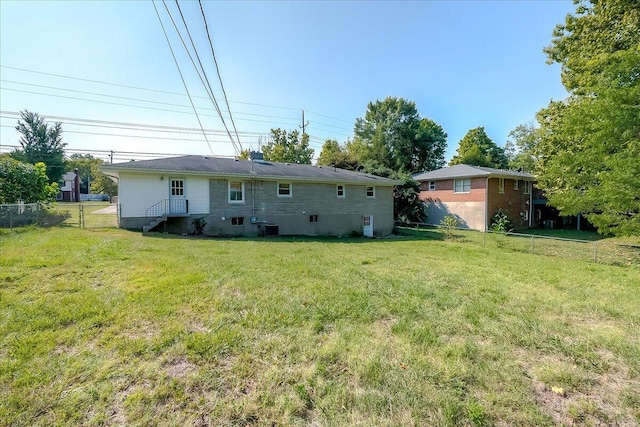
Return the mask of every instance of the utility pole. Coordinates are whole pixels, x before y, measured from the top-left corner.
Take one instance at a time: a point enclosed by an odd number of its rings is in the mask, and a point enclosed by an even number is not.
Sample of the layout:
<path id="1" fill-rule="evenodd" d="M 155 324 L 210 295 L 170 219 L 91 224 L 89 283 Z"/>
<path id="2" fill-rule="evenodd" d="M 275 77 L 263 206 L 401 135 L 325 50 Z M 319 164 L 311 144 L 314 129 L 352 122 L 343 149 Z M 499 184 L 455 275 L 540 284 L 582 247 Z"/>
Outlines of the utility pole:
<path id="1" fill-rule="evenodd" d="M 303 136 L 306 132 L 306 128 L 309 124 L 309 120 L 308 122 L 307 120 L 305 124 L 305 119 L 304 110 L 302 110 L 302 124 L 303 125 L 299 126 L 302 130 L 302 132 Z"/>
<path id="2" fill-rule="evenodd" d="M 113 155 L 114 153 L 112 149 L 110 152 L 110 164 L 113 164 Z"/>

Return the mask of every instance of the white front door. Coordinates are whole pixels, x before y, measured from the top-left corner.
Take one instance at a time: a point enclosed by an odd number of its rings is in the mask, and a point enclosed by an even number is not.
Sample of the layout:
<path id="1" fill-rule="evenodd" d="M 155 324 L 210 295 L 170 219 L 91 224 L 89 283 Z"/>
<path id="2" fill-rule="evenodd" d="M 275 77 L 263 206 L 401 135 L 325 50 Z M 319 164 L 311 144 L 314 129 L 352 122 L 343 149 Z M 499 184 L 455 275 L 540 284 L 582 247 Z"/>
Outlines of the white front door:
<path id="1" fill-rule="evenodd" d="M 366 237 L 373 237 L 373 216 L 371 215 L 366 215 L 364 216 L 363 217 L 363 235 Z"/>
<path id="2" fill-rule="evenodd" d="M 173 214 L 185 214 L 188 212 L 187 205 L 185 189 L 185 180 L 180 178 L 169 178 L 170 188 L 170 193 L 169 202 L 168 213 Z"/>

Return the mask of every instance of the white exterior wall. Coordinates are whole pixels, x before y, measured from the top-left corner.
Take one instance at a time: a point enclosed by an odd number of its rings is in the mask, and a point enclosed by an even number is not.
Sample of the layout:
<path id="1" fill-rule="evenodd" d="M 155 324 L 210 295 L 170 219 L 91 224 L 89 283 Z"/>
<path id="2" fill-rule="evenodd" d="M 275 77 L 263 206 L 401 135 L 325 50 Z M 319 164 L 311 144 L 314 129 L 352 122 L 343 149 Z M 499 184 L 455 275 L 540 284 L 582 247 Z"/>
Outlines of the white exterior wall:
<path id="1" fill-rule="evenodd" d="M 185 190 L 186 198 L 189 202 L 189 214 L 209 214 L 209 198 L 210 194 L 209 187 L 209 178 L 203 177 L 185 177 Z"/>
<path id="2" fill-rule="evenodd" d="M 146 209 L 165 199 L 170 199 L 170 178 L 165 175 L 161 181 L 160 174 L 151 174 L 147 175 L 122 173 L 119 175 L 118 196 L 121 218 L 127 218 L 144 217 Z M 209 178 L 172 175 L 171 178 L 180 178 L 185 180 L 185 197 L 189 202 L 189 214 L 209 214 Z"/>

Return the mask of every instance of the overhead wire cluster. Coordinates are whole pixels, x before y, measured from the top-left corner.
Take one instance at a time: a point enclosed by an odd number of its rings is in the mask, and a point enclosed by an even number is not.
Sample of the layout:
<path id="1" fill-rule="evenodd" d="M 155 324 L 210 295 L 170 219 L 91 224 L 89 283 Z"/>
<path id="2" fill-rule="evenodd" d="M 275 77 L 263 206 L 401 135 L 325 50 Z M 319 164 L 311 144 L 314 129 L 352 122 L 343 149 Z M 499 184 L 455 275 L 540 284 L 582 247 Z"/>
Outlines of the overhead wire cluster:
<path id="1" fill-rule="evenodd" d="M 254 132 L 240 131 L 236 123 L 243 122 L 264 123 L 269 124 L 268 129 L 279 127 L 287 130 L 299 128 L 299 115 L 302 109 L 272 105 L 229 100 L 223 82 L 204 7 L 201 0 L 197 3 L 202 22 L 198 27 L 198 32 L 206 34 L 207 54 L 197 47 L 193 37 L 194 23 L 188 21 L 183 11 L 184 5 L 175 0 L 174 8 L 168 0 L 152 0 L 155 11 L 183 84 L 186 93 L 156 89 L 46 72 L 4 65 L 0 66 L 12 73 L 3 73 L 0 83 L 0 91 L 79 102 L 84 102 L 176 114 L 195 117 L 199 123 L 197 128 L 102 120 L 86 117 L 84 113 L 74 114 L 50 115 L 48 111 L 36 111 L 47 120 L 64 122 L 64 133 L 128 139 L 188 142 L 205 142 L 210 152 L 214 154 L 213 144 L 230 144 L 237 156 L 243 149 L 243 142 L 251 146 L 252 142 L 260 144 L 270 141 L 270 131 Z M 350 122 L 304 109 L 305 114 L 320 118 L 311 120 L 311 132 L 306 132 L 317 156 L 324 141 L 330 137 L 342 141 L 351 136 Z M 169 21 L 178 38 L 203 88 L 189 88 L 184 74 L 185 68 L 180 62 L 167 30 Z M 0 111 L 0 129 L 13 129 L 21 114 L 16 111 Z M 207 58 L 212 59 L 222 95 L 217 98 L 210 78 L 203 63 Z M 142 92 L 138 96 L 131 93 L 121 94 L 112 90 L 93 89 L 96 85 Z M 219 129 L 212 129 L 204 124 L 212 117 L 218 118 L 223 126 Z M 45 83 L 41 80 L 29 81 L 31 74 L 54 77 Z M 12 147 L 12 142 L 4 138 L 0 143 L 0 153 Z M 176 97 L 188 97 L 189 103 L 180 102 Z M 155 146 L 152 154 L 161 154 Z M 56 84 L 56 79 L 65 79 L 66 83 L 60 81 Z M 161 1 L 163 7 L 158 8 L 156 4 Z M 211 103 L 207 106 L 203 105 L 203 100 Z M 92 150 L 97 153 L 110 150 Z M 206 96 L 198 95 L 203 89 Z M 139 154 L 142 150 L 129 153 Z"/>

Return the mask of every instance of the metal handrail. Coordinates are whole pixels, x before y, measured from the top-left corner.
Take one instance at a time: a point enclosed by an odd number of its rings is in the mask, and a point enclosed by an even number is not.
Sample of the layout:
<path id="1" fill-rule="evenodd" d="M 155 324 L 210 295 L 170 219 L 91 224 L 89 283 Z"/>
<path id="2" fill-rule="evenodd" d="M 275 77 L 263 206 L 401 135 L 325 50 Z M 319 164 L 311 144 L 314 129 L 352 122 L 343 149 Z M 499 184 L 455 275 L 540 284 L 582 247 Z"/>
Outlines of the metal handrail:
<path id="1" fill-rule="evenodd" d="M 145 217 L 150 218 L 157 218 L 162 217 L 169 214 L 184 214 L 188 213 L 188 199 L 163 199 L 145 210 Z"/>

